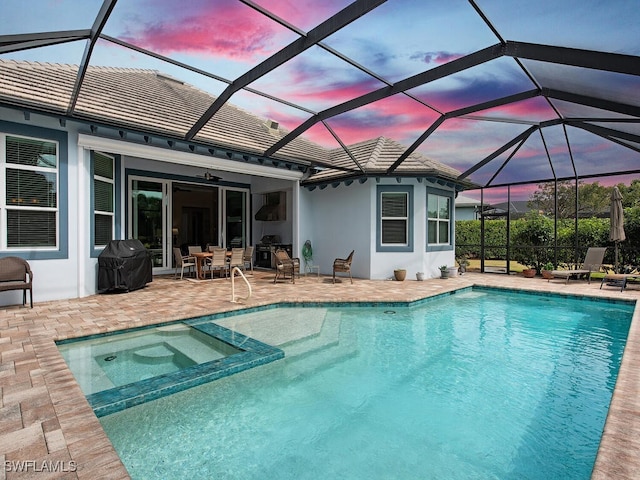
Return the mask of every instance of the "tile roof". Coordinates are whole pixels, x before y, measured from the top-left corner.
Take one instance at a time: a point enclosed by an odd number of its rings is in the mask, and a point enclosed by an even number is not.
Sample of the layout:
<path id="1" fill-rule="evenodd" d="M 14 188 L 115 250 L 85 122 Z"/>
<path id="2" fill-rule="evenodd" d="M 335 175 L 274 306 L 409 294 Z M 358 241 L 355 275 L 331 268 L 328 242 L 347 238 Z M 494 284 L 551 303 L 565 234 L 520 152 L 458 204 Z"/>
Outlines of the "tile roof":
<path id="1" fill-rule="evenodd" d="M 155 70 L 88 66 L 72 118 L 153 134 L 182 139 L 216 98 L 193 86 Z M 0 102 L 65 116 L 79 69 L 74 65 L 6 60 L 0 60 Z M 380 137 L 347 146 L 353 158 L 341 148 L 329 150 L 299 136 L 274 154 L 273 158 L 299 162 L 315 163 L 330 167 L 315 174 L 308 181 L 324 181 L 351 176 L 383 174 L 407 148 L 390 138 Z M 205 145 L 232 149 L 256 155 L 263 155 L 268 148 L 288 133 L 286 129 L 235 106 L 226 103 L 196 136 L 194 140 Z M 414 152 L 395 171 L 399 174 L 441 175 L 453 179 L 460 174 L 457 170 Z"/>
<path id="2" fill-rule="evenodd" d="M 357 163 L 357 165 L 342 148 L 331 150 L 330 164 L 343 169 L 330 169 L 322 170 L 311 177 L 309 181 L 314 182 L 334 180 L 351 176 L 372 175 L 378 175 L 383 176 L 388 168 L 404 153 L 406 147 L 391 139 L 383 136 L 347 146 L 349 151 Z M 409 175 L 413 174 L 422 176 L 426 174 L 454 179 L 460 174 L 458 170 L 430 159 L 419 153 L 414 152 L 394 171 L 398 175 Z"/>

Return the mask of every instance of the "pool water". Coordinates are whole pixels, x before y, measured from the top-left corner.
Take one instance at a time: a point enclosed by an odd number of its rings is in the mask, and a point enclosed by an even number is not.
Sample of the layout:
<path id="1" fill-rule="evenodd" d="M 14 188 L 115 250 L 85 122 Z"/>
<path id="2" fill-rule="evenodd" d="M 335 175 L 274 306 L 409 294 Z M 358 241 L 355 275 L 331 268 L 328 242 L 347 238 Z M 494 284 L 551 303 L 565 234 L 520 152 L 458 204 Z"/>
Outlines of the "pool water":
<path id="1" fill-rule="evenodd" d="M 588 479 L 591 473 L 634 308 L 626 304 L 475 289 L 411 306 L 279 309 L 220 319 L 216 323 L 284 349 L 284 359 L 101 418 L 102 424 L 132 478 L 301 479 L 335 478 L 350 479 L 428 478 L 439 479 Z"/>
<path id="2" fill-rule="evenodd" d="M 240 351 L 214 337 L 181 323 L 142 329 L 81 340 L 75 340 L 58 345 L 58 349 L 69 366 L 85 395 L 89 395 L 129 384 L 180 371 L 188 367 L 214 361 L 239 352 Z"/>

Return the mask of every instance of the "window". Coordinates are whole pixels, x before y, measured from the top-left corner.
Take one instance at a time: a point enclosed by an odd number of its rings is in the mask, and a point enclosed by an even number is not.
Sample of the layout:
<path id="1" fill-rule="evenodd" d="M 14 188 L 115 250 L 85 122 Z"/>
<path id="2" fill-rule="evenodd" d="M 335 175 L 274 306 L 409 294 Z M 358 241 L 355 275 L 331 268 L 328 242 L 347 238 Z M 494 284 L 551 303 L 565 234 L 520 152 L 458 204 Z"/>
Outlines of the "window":
<path id="1" fill-rule="evenodd" d="M 100 247 L 105 246 L 108 242 L 114 238 L 115 210 L 114 205 L 115 193 L 115 158 L 99 152 L 92 152 L 93 160 L 93 179 L 94 233 L 94 247 Z"/>
<path id="2" fill-rule="evenodd" d="M 401 187 L 389 186 L 379 186 L 377 191 L 378 193 L 378 216 L 379 222 L 377 236 L 377 247 L 378 251 L 412 251 L 412 209 L 411 205 L 412 193 L 412 186 Z"/>
<path id="3" fill-rule="evenodd" d="M 4 179 L 4 194 L 0 200 L 0 210 L 4 210 L 2 218 L 6 226 L 6 235 L 0 240 L 2 249 L 47 248 L 58 248 L 59 216 L 58 192 L 59 188 L 59 142 L 12 135 L 0 135 L 4 152 L 0 161 L 0 165 Z"/>
<path id="4" fill-rule="evenodd" d="M 427 193 L 427 241 L 429 247 L 438 246 L 449 246 L 451 242 L 451 208 L 452 200 L 451 196 L 432 193 Z"/>

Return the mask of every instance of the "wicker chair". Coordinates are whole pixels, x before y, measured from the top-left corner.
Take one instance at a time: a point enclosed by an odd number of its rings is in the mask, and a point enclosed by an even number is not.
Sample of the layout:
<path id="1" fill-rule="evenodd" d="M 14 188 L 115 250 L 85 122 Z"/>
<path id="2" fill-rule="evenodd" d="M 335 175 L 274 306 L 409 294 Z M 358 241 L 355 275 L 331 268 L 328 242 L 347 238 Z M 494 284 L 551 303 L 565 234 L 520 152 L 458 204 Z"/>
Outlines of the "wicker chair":
<path id="1" fill-rule="evenodd" d="M 27 261 L 21 258 L 12 256 L 8 257 L 0 258 L 0 291 L 23 290 L 23 305 L 26 305 L 26 293 L 29 289 L 30 305 L 33 309 L 32 285 L 33 274 Z"/>
<path id="2" fill-rule="evenodd" d="M 353 282 L 351 272 L 351 267 L 354 251 L 352 251 L 346 259 L 335 259 L 333 265 L 333 284 L 336 280 L 336 272 L 348 273 L 352 284 Z"/>
<path id="3" fill-rule="evenodd" d="M 274 279 L 274 284 L 280 276 L 281 277 L 286 280 L 287 275 L 290 275 L 292 283 L 295 283 L 295 274 L 300 275 L 300 263 L 299 258 L 290 258 L 285 249 L 278 249 L 274 252 L 276 259 L 276 273 Z"/>

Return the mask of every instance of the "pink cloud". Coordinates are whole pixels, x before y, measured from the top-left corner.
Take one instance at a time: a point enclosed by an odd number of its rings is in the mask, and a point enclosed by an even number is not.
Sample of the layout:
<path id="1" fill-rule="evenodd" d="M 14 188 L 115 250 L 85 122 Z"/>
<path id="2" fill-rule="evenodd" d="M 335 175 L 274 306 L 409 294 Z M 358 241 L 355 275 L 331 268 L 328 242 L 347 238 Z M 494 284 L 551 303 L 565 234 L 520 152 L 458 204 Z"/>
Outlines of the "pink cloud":
<path id="1" fill-rule="evenodd" d="M 303 30 L 308 31 L 320 23 L 333 15 L 348 5 L 351 1 L 339 0 L 324 0 L 321 2 L 314 0 L 261 0 L 255 2 L 267 10 L 291 24 Z"/>
<path id="2" fill-rule="evenodd" d="M 206 56 L 217 58 L 222 57 L 234 60 L 252 60 L 269 55 L 286 44 L 289 40 L 282 45 L 273 45 L 283 28 L 266 17 L 236 1 L 224 0 L 220 2 L 190 2 L 188 9 L 183 8 L 179 2 L 154 2 L 150 8 L 155 14 L 153 18 L 159 18 L 140 25 L 129 25 L 127 32 L 122 37 L 125 41 L 167 55 L 178 53 Z M 164 22 L 164 18 L 171 19 Z"/>

